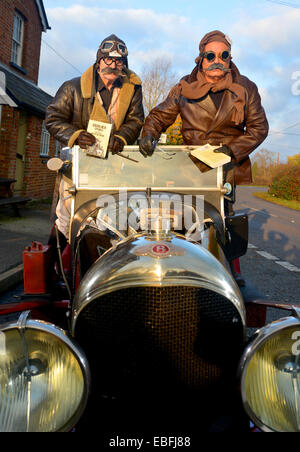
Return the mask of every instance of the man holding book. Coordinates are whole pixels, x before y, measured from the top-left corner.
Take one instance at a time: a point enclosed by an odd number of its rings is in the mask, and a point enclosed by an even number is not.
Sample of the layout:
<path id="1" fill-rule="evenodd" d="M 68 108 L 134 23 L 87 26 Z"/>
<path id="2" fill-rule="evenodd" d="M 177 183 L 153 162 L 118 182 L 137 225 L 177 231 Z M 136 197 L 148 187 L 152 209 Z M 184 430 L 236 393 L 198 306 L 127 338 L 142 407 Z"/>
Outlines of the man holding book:
<path id="1" fill-rule="evenodd" d="M 200 52 L 196 60 L 196 66 L 190 74 L 182 78 L 179 83 L 172 88 L 166 100 L 152 110 L 146 119 L 140 143 L 140 150 L 145 157 L 152 155 L 154 148 L 153 144 L 166 129 L 173 124 L 180 113 L 182 121 L 182 134 L 185 145 L 208 145 L 216 146 L 215 153 L 223 153 L 231 157 L 231 162 L 225 165 L 226 180 L 234 184 L 247 184 L 252 182 L 251 167 L 249 156 L 264 140 L 268 133 L 268 124 L 257 87 L 251 80 L 241 74 L 236 66 L 232 61 L 231 52 L 231 42 L 230 38 L 217 30 L 205 35 L 201 41 L 199 47 Z"/>
<path id="2" fill-rule="evenodd" d="M 71 148 L 74 144 L 78 144 L 83 149 L 95 143 L 95 137 L 87 131 L 89 119 L 113 125 L 108 147 L 112 153 L 121 152 L 125 144 L 133 144 L 139 135 L 144 119 L 144 114 L 142 100 L 142 90 L 141 81 L 135 73 L 128 69 L 128 51 L 124 42 L 115 35 L 111 35 L 102 41 L 98 50 L 95 64 L 88 68 L 82 76 L 66 82 L 61 86 L 53 100 L 47 108 L 45 124 L 50 134 L 63 144 Z"/>
<path id="3" fill-rule="evenodd" d="M 111 35 L 102 41 L 97 52 L 96 62 L 84 72 L 82 76 L 65 82 L 60 88 L 47 109 L 45 123 L 50 134 L 57 140 L 70 148 L 77 144 L 83 149 L 88 149 L 96 144 L 96 137 L 90 130 L 100 130 L 105 136 L 106 147 L 105 152 L 119 153 L 123 151 L 124 145 L 133 145 L 140 133 L 144 120 L 144 113 L 142 99 L 142 86 L 140 78 L 128 68 L 128 51 L 124 42 L 115 35 Z M 56 223 L 63 245 L 65 245 L 69 234 L 70 215 L 70 196 L 68 192 L 68 183 L 62 179 L 60 186 L 60 195 L 56 210 L 57 219 Z M 56 239 L 53 233 L 50 242 Z"/>

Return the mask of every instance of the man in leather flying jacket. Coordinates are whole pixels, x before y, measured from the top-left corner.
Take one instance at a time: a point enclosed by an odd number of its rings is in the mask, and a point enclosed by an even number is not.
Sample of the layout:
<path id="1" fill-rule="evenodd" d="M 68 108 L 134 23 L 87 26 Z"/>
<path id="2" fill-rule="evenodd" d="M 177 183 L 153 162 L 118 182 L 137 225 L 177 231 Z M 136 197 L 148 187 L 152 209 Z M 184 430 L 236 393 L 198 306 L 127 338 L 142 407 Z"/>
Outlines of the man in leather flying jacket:
<path id="1" fill-rule="evenodd" d="M 144 121 L 144 113 L 142 99 L 142 86 L 140 78 L 128 68 L 128 52 L 125 43 L 115 35 L 111 35 L 102 41 L 97 52 L 96 62 L 80 77 L 65 82 L 59 89 L 53 100 L 47 108 L 45 123 L 50 134 L 57 140 L 70 148 L 74 145 L 78 145 L 83 149 L 94 144 L 97 139 L 87 131 L 89 119 L 113 124 L 108 146 L 108 152 L 121 153 L 125 145 L 129 145 L 134 143 L 138 137 Z M 62 249 L 66 245 L 69 233 L 70 215 L 70 195 L 68 191 L 68 184 L 62 179 L 60 186 L 60 195 L 56 210 L 56 223 L 59 233 Z M 53 232 L 48 243 L 52 244 L 55 239 Z"/>
<path id="2" fill-rule="evenodd" d="M 218 147 L 214 152 L 222 152 L 231 157 L 231 162 L 224 166 L 224 179 L 232 185 L 235 193 L 235 185 L 252 183 L 251 164 L 249 156 L 264 140 L 268 133 L 268 123 L 257 87 L 251 80 L 241 74 L 231 58 L 231 39 L 220 31 L 216 30 L 205 35 L 199 45 L 199 56 L 195 59 L 196 65 L 191 74 L 182 78 L 179 83 L 172 88 L 166 100 L 154 108 L 149 114 L 145 121 L 140 142 L 140 150 L 144 157 L 151 156 L 161 133 L 174 123 L 179 113 L 182 121 L 182 133 L 184 144 L 189 145 L 201 145 L 210 144 Z M 233 215 L 234 196 L 231 201 L 226 200 L 225 207 L 225 215 Z M 201 170 L 206 172 L 209 168 L 194 157 L 189 156 Z M 239 285 L 244 285 L 244 279 L 237 274 L 232 265 L 232 272 Z"/>
<path id="3" fill-rule="evenodd" d="M 232 162 L 226 166 L 226 180 L 235 185 L 252 183 L 251 166 L 249 156 L 264 140 L 268 133 L 268 123 L 256 85 L 246 77 L 241 75 L 236 65 L 232 62 L 230 38 L 220 31 L 216 30 L 205 35 L 201 41 L 199 47 L 200 52 L 195 61 L 196 65 L 192 73 L 182 78 L 179 83 L 172 88 L 166 100 L 152 110 L 146 119 L 140 143 L 140 151 L 145 157 L 152 155 L 154 148 L 153 143 L 159 139 L 160 134 L 173 124 L 179 114 L 182 120 L 182 133 L 184 144 L 189 145 L 203 145 L 208 143 L 214 146 L 221 146 L 214 152 L 222 152 L 232 157 Z"/>

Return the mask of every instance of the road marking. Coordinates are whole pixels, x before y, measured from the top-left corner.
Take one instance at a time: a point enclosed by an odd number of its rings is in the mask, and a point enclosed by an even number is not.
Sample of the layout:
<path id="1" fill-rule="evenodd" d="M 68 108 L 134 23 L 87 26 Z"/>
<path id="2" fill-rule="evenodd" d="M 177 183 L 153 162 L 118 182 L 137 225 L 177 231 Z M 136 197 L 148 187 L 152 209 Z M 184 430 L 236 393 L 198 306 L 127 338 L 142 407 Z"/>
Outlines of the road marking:
<path id="1" fill-rule="evenodd" d="M 294 265 L 289 262 L 285 261 L 281 261 L 275 256 L 267 252 L 258 250 L 257 249 L 258 247 L 250 243 L 248 243 L 248 249 L 254 249 L 258 251 L 255 252 L 266 259 L 275 261 L 276 264 L 280 265 L 286 269 L 293 272 L 300 272 L 300 268 Z"/>
<path id="2" fill-rule="evenodd" d="M 290 271 L 295 272 L 300 272 L 300 268 L 299 268 L 288 262 L 284 261 L 277 261 L 276 264 L 278 264 Z"/>
<path id="3" fill-rule="evenodd" d="M 280 259 L 278 258 L 275 256 L 274 256 L 267 252 L 263 251 L 257 251 L 255 252 L 269 260 L 277 260 L 277 261 Z"/>
<path id="4" fill-rule="evenodd" d="M 260 209 L 255 208 L 251 207 L 250 207 L 246 204 L 245 203 L 241 203 L 242 205 L 247 206 L 248 209 L 251 210 L 252 210 L 266 216 L 275 217 L 273 218 L 278 218 L 278 215 L 272 214 L 268 212 L 265 212 Z"/>

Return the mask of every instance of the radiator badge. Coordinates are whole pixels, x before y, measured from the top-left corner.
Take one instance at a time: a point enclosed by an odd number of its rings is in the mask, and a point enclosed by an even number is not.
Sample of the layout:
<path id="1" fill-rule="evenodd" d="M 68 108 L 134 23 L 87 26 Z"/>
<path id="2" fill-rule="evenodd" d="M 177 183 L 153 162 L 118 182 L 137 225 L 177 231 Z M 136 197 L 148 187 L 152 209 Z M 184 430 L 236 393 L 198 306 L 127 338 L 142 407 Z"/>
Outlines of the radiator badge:
<path id="1" fill-rule="evenodd" d="M 170 243 L 158 242 L 158 243 L 146 245 L 144 246 L 140 246 L 134 249 L 133 253 L 138 256 L 149 256 L 155 258 L 168 258 L 174 256 L 181 256 L 185 255 L 185 250 L 171 244 Z"/>

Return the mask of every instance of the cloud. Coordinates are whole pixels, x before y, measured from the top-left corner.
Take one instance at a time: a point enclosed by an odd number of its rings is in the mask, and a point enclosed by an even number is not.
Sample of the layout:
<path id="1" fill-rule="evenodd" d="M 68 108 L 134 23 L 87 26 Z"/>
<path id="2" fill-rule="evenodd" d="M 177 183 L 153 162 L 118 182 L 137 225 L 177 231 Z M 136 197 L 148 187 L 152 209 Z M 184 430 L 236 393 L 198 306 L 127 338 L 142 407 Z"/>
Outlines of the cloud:
<path id="1" fill-rule="evenodd" d="M 300 31 L 300 10 L 291 8 L 287 9 L 275 9 L 276 15 L 272 8 L 272 13 L 266 17 L 252 20 L 242 15 L 238 21 L 232 26 L 232 32 L 239 46 L 237 50 L 237 56 L 241 65 L 248 71 L 262 81 L 265 87 L 270 87 L 280 83 L 286 94 L 290 96 L 291 76 L 294 71 L 300 70 L 300 57 L 299 53 Z"/>
<path id="2" fill-rule="evenodd" d="M 233 51 L 234 59 L 242 73 L 246 75 L 257 84 L 270 125 L 270 131 L 269 136 L 262 146 L 280 153 L 283 161 L 288 155 L 292 155 L 300 151 L 297 135 L 292 135 L 298 131 L 291 129 L 290 134 L 284 129 L 297 122 L 295 118 L 299 117 L 299 105 L 300 95 L 297 96 L 298 90 L 293 88 L 297 82 L 292 75 L 300 71 L 299 43 L 300 39 L 300 10 L 291 8 L 273 7 L 259 12 L 260 17 L 253 18 L 244 12 L 240 13 L 231 29 L 231 34 L 234 42 Z M 297 86 L 300 87 L 300 81 Z"/>
<path id="3" fill-rule="evenodd" d="M 52 28 L 43 38 L 40 69 L 40 86 L 44 89 L 50 89 L 50 95 L 54 93 L 63 82 L 82 73 L 94 62 L 98 46 L 105 37 L 113 33 L 125 41 L 129 50 L 129 67 L 139 74 L 145 64 L 154 59 L 164 57 L 176 64 L 176 69 L 181 76 L 189 72 L 194 67 L 194 60 L 198 53 L 199 27 L 203 27 L 203 19 L 194 20 L 171 13 L 159 14 L 149 9 L 108 9 L 90 6 L 77 5 L 66 8 L 60 7 L 48 9 L 47 16 Z M 49 76 L 51 72 L 51 81 Z"/>
<path id="4" fill-rule="evenodd" d="M 127 4 L 134 4 L 124 0 L 112 0 L 108 8 L 99 7 L 99 2 L 95 0 L 77 0 L 77 4 L 67 7 L 47 8 L 47 16 L 52 29 L 43 35 L 43 40 L 40 69 L 40 87 L 53 95 L 64 81 L 79 75 L 94 63 L 97 49 L 102 39 L 114 32 L 127 43 L 129 51 L 129 67 L 140 75 L 143 65 L 160 56 L 172 61 L 174 71 L 178 73 L 178 78 L 190 72 L 194 66 L 194 60 L 198 53 L 198 44 L 203 35 L 214 28 L 224 30 L 233 40 L 233 58 L 241 72 L 257 84 L 272 130 L 280 131 L 296 122 L 294 117 L 299 117 L 299 106 L 300 95 L 293 94 L 292 87 L 298 81 L 292 79 L 292 74 L 300 70 L 299 44 L 300 40 L 300 10 L 253 2 L 245 7 L 243 2 L 231 2 L 231 4 L 242 5 L 242 9 L 210 10 L 195 2 L 181 13 L 176 14 L 172 12 L 159 13 L 147 7 L 127 8 Z M 272 134 L 262 146 L 273 143 L 275 151 L 280 148 L 283 155 L 296 153 L 297 137 L 277 134 Z M 188 17 L 187 12 L 192 10 L 193 14 Z M 48 48 L 46 43 L 55 49 Z M 297 85 L 300 91 L 300 81 Z"/>
<path id="5" fill-rule="evenodd" d="M 142 43 L 151 43 L 154 37 L 158 34 L 163 37 L 165 35 L 178 40 L 178 31 L 185 30 L 186 33 L 190 34 L 190 21 L 186 17 L 173 14 L 158 14 L 149 9 L 107 9 L 95 7 L 86 7 L 79 5 L 75 5 L 68 8 L 55 8 L 48 11 L 49 20 L 55 22 L 55 26 L 59 27 L 63 24 L 68 24 L 68 31 L 73 26 L 75 31 L 80 26 L 80 33 L 89 34 L 94 37 L 96 32 L 98 36 L 98 44 L 101 42 L 102 38 L 109 34 L 114 33 L 121 36 L 122 35 L 130 36 L 136 40 L 136 46 L 142 37 Z M 164 44 L 162 39 L 161 44 Z M 99 32 L 101 30 L 101 37 Z"/>
<path id="6" fill-rule="evenodd" d="M 300 31 L 299 22 L 300 24 L 300 10 L 294 9 L 288 9 L 284 10 L 280 10 L 276 16 L 275 14 L 261 19 L 255 20 L 248 19 L 247 24 L 240 21 L 233 26 L 233 33 L 245 42 L 250 40 L 251 44 L 256 46 L 261 52 L 271 52 L 277 54 L 282 51 L 292 56 L 297 52 L 299 47 Z"/>

